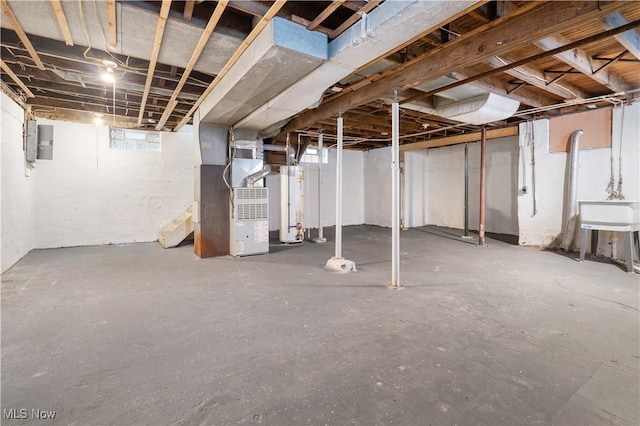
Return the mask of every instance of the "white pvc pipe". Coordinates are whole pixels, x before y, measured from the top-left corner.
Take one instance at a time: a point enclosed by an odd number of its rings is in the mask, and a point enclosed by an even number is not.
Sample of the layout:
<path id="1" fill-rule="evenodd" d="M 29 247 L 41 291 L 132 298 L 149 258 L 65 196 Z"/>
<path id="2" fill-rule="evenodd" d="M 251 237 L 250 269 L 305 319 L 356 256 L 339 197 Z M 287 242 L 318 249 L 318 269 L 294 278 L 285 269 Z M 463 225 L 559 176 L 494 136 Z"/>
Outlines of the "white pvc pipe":
<path id="1" fill-rule="evenodd" d="M 342 162 L 343 140 L 343 118 L 338 116 L 337 123 L 337 152 L 336 175 L 336 215 L 335 258 L 342 258 Z"/>
<path id="2" fill-rule="evenodd" d="M 400 260 L 400 225 L 399 221 L 400 217 L 400 176 L 399 153 L 399 104 L 395 101 L 392 105 L 392 197 L 392 272 L 391 287 L 399 287 L 400 283 L 400 276 L 399 272 Z"/>
<path id="3" fill-rule="evenodd" d="M 322 204 L 323 192 L 323 168 L 322 164 L 323 160 L 323 135 L 321 131 L 318 138 L 318 230 L 318 237 L 321 241 L 324 237 L 323 236 L 322 211 L 323 212 Z"/>

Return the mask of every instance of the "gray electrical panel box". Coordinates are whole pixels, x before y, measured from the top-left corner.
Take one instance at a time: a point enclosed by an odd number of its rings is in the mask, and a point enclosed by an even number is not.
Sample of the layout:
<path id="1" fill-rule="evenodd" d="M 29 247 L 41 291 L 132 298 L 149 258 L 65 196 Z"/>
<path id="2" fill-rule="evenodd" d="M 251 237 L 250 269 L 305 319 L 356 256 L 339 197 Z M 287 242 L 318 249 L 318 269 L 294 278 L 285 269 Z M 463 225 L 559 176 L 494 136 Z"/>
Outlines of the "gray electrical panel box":
<path id="1" fill-rule="evenodd" d="M 25 144 L 25 155 L 26 161 L 31 162 L 35 162 L 37 155 L 37 127 L 36 120 L 27 120 L 25 123 L 25 132 L 24 136 Z"/>
<path id="2" fill-rule="evenodd" d="M 38 125 L 38 138 L 37 159 L 52 160 L 53 152 L 53 125 Z"/>

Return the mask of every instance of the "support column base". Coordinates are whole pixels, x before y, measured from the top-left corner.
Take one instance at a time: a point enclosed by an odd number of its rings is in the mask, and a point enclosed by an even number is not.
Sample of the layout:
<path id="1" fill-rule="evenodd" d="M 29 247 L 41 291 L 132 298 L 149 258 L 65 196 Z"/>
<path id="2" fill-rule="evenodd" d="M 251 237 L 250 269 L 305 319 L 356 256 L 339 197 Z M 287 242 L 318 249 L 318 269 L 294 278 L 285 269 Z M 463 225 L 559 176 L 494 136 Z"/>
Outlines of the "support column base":
<path id="1" fill-rule="evenodd" d="M 345 273 L 353 271 L 353 272 L 357 272 L 356 266 L 354 262 L 341 257 L 339 258 L 333 257 L 328 260 L 325 266 L 325 269 L 332 272 Z"/>

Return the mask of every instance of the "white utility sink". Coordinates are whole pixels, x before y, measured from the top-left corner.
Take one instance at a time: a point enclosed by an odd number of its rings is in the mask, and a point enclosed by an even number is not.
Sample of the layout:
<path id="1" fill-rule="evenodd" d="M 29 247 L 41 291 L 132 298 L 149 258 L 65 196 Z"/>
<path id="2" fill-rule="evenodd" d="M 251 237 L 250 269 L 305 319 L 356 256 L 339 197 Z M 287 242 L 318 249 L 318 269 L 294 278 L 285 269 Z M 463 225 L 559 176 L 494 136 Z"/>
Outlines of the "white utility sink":
<path id="1" fill-rule="evenodd" d="M 640 229 L 640 202 L 636 201 L 616 200 L 608 200 L 606 201 L 578 201 L 581 225 L 582 229 L 593 229 L 613 231 L 635 231 Z"/>
<path id="2" fill-rule="evenodd" d="M 632 233 L 640 230 L 640 202 L 636 201 L 614 200 L 608 200 L 606 201 L 578 201 L 581 226 L 581 237 L 580 260 L 584 260 L 586 248 L 587 231 L 596 230 L 614 231 L 623 233 L 627 268 L 627 272 L 633 272 L 633 267 L 634 247 Z"/>

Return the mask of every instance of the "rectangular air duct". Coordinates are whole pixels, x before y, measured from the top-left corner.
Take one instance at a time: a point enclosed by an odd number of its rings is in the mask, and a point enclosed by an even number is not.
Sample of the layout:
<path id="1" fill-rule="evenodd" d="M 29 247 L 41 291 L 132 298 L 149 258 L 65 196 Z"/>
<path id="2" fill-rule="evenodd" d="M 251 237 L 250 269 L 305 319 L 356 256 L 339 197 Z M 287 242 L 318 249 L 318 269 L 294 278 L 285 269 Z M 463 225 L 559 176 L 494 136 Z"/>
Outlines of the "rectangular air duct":
<path id="1" fill-rule="evenodd" d="M 200 107 L 201 121 L 206 122 L 229 125 L 233 124 L 322 64 L 328 57 L 327 35 L 318 32 L 309 31 L 303 26 L 281 18 L 276 17 L 265 27 L 207 97 Z"/>
<path id="2" fill-rule="evenodd" d="M 319 103 L 325 90 L 360 68 L 431 29 L 435 29 L 437 25 L 473 7 L 478 1 L 433 1 L 413 0 L 405 1 L 387 0 L 352 26 L 329 44 L 329 57 L 328 61 L 298 80 L 291 86 L 260 106 L 233 126 L 237 128 L 263 130 Z"/>

